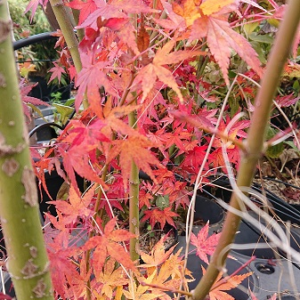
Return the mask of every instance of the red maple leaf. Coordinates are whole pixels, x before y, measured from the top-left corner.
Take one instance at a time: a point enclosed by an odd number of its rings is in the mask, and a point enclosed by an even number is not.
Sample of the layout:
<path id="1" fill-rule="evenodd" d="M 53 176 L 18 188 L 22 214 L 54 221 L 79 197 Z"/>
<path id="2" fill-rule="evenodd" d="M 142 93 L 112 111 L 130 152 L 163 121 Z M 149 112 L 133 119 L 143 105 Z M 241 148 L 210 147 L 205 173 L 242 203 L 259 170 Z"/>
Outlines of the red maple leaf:
<path id="1" fill-rule="evenodd" d="M 52 74 L 48 82 L 48 84 L 56 78 L 57 78 L 60 83 L 61 79 L 61 75 L 66 73 L 63 67 L 59 66 L 58 63 L 54 62 L 53 61 L 54 67 L 53 67 L 48 71 L 51 72 L 52 72 Z"/>
<path id="2" fill-rule="evenodd" d="M 278 95 L 276 98 L 276 100 L 277 104 L 281 107 L 288 107 L 295 104 L 298 100 L 299 102 L 300 97 L 295 97 L 294 94 L 291 94 L 283 96 Z"/>
<path id="3" fill-rule="evenodd" d="M 206 145 L 202 146 L 197 146 L 193 149 L 185 153 L 185 158 L 183 162 L 181 163 L 181 167 L 185 169 L 186 170 L 192 170 L 193 172 L 197 172 L 203 161 L 204 156 L 206 155 L 206 151 L 207 147 Z"/>
<path id="4" fill-rule="evenodd" d="M 225 168 L 225 163 L 222 151 L 222 148 L 217 148 L 217 149 L 213 151 L 210 155 L 211 162 L 214 169 L 221 167 L 223 172 L 227 173 L 226 166 Z"/>
<path id="5" fill-rule="evenodd" d="M 106 184 L 91 166 L 89 161 L 89 157 L 86 153 L 82 153 L 78 152 L 76 148 L 74 147 L 65 152 L 61 151 L 61 155 L 63 159 L 63 164 L 64 168 L 70 179 L 71 183 L 77 192 L 79 194 L 80 194 L 77 183 L 76 177 L 76 173 L 83 178 L 87 179 L 87 180 L 101 184 L 103 188 L 107 188 Z"/>
<path id="6" fill-rule="evenodd" d="M 71 261 L 71 258 L 77 257 L 78 251 L 79 249 L 76 247 L 71 247 L 69 243 L 70 235 L 69 230 L 64 227 L 66 226 L 59 222 L 63 219 L 59 214 L 59 221 L 53 224 L 59 223 L 57 227 L 61 230 L 56 236 L 49 239 L 48 235 L 49 229 L 51 230 L 50 225 L 48 230 L 46 230 L 45 235 L 47 243 L 47 249 L 50 262 L 51 276 L 55 291 L 62 297 L 65 299 L 66 296 L 68 296 L 68 291 L 71 283 L 80 277 L 80 275 L 77 270 L 77 266 Z M 51 216 L 51 221 L 56 219 L 55 217 Z"/>
<path id="7" fill-rule="evenodd" d="M 23 109 L 25 114 L 29 119 L 30 120 L 31 119 L 31 115 L 28 106 L 25 104 L 31 104 L 35 106 L 40 105 L 50 106 L 49 105 L 49 104 L 37 98 L 29 96 L 28 95 L 35 86 L 37 86 L 37 83 L 33 84 L 25 84 L 25 80 L 21 80 L 19 84 L 19 86 L 22 102 L 23 100 Z"/>
<path id="8" fill-rule="evenodd" d="M 219 274 L 216 280 L 209 293 L 209 296 L 210 300 L 224 300 L 222 299 L 231 300 L 235 300 L 234 298 L 227 293 L 225 292 L 237 287 L 241 282 L 251 275 L 252 275 L 252 271 L 244 274 L 232 276 L 227 276 L 224 278 L 222 278 L 222 273 L 219 273 Z M 203 274 L 203 276 L 206 272 L 205 267 L 201 266 Z"/>
<path id="9" fill-rule="evenodd" d="M 191 238 L 191 244 L 195 245 L 197 250 L 196 251 L 196 255 L 198 255 L 201 260 L 208 264 L 208 260 L 207 255 L 212 255 L 218 243 L 220 237 L 220 233 L 218 234 L 214 234 L 208 237 L 209 223 L 208 221 L 207 224 L 201 229 L 196 238 L 196 235 L 192 233 Z"/>
<path id="10" fill-rule="evenodd" d="M 153 199 L 153 195 L 152 195 L 144 189 L 140 189 L 139 192 L 139 207 L 140 209 L 144 207 L 142 206 L 147 206 L 145 207 L 149 208 L 151 207 L 150 200 Z"/>
<path id="11" fill-rule="evenodd" d="M 117 222 L 115 218 L 112 218 L 105 226 L 104 231 L 101 236 L 95 236 L 89 239 L 82 248 L 84 251 L 94 249 L 93 256 L 94 269 L 101 270 L 105 262 L 108 255 L 109 255 L 118 262 L 128 269 L 135 270 L 134 262 L 130 258 L 129 254 L 120 243 L 128 240 L 135 237 L 135 235 L 123 229 L 115 229 L 116 224 Z"/>
<path id="12" fill-rule="evenodd" d="M 78 76 L 76 82 L 76 86 L 79 87 L 77 96 L 75 102 L 75 106 L 76 110 L 78 110 L 82 102 L 85 93 L 87 93 L 88 100 L 93 107 L 101 106 L 101 99 L 99 89 L 103 86 L 108 94 L 118 96 L 116 91 L 113 86 L 113 82 L 109 78 L 105 69 L 110 63 L 106 61 L 100 61 L 96 63 L 93 62 L 89 55 L 82 53 L 81 57 L 83 63 L 83 67 Z"/>
<path id="13" fill-rule="evenodd" d="M 126 116 L 130 113 L 138 109 L 139 107 L 138 105 L 122 106 L 112 107 L 112 104 L 111 97 L 108 97 L 108 99 L 103 110 L 103 115 L 101 111 L 101 113 L 96 112 L 97 116 L 102 119 L 103 119 L 103 124 L 105 125 L 102 130 L 102 131 L 106 136 L 110 137 L 112 133 L 112 130 L 123 135 L 134 136 L 141 136 L 136 130 L 131 127 L 121 120 L 120 119 Z"/>
<path id="14" fill-rule="evenodd" d="M 178 214 L 172 211 L 171 212 L 171 207 L 167 207 L 162 210 L 158 208 L 151 209 L 144 212 L 145 214 L 141 221 L 143 222 L 149 219 L 150 224 L 152 228 L 154 227 L 156 223 L 159 223 L 162 229 L 163 229 L 166 223 L 167 223 L 175 227 L 175 224 L 172 218 L 178 216 Z"/>
<path id="15" fill-rule="evenodd" d="M 43 7 L 47 5 L 48 0 L 31 0 L 28 4 L 24 13 L 24 14 L 31 10 L 30 22 L 32 22 L 33 18 L 35 14 L 39 4 Z"/>
<path id="16" fill-rule="evenodd" d="M 182 128 L 183 127 L 178 127 L 173 131 L 169 133 L 165 133 L 163 137 L 165 139 L 164 144 L 164 146 L 168 149 L 173 145 L 175 144 L 178 148 L 180 150 L 178 154 L 176 155 L 179 155 L 183 153 L 187 150 L 186 148 L 186 144 L 188 144 L 190 146 L 196 142 L 190 141 L 190 139 L 192 135 L 191 133 L 187 132 L 187 130 Z"/>
<path id="17" fill-rule="evenodd" d="M 78 25 L 80 25 L 84 22 L 83 21 L 87 20 L 90 15 L 97 9 L 97 6 L 94 0 L 81 1 L 79 0 L 74 0 L 71 2 L 65 2 L 65 5 L 70 7 L 76 10 L 80 10 L 79 19 Z"/>
<path id="18" fill-rule="evenodd" d="M 161 0 L 162 6 L 163 4 L 164 9 L 167 13 L 169 19 L 155 19 L 155 22 L 166 29 L 172 30 L 177 29 L 180 31 L 186 30 L 186 26 L 184 18 L 174 13 L 172 9 L 172 5 L 170 3 Z"/>

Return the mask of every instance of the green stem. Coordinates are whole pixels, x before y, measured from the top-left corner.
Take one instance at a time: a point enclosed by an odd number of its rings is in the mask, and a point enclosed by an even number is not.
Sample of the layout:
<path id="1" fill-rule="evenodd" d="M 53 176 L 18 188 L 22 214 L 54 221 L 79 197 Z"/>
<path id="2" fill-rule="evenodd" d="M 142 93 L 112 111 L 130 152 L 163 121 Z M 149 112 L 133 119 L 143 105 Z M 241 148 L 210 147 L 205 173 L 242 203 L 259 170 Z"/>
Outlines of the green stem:
<path id="1" fill-rule="evenodd" d="M 28 138 L 22 106 L 21 98 L 18 86 L 18 77 L 12 45 L 12 25 L 8 11 L 8 5 L 7 0 L 0 0 L 0 100 L 1 104 L 0 115 L 0 216 L 8 257 L 7 267 L 13 282 L 18 300 L 38 299 L 45 300 L 54 300 L 48 259 L 41 228 L 35 178 L 31 163 Z"/>
<path id="2" fill-rule="evenodd" d="M 132 165 L 130 174 L 129 195 L 130 195 L 129 200 L 129 221 L 130 219 L 129 231 L 137 236 L 135 238 L 130 239 L 130 255 L 133 262 L 139 259 L 138 249 L 139 237 L 139 171 L 137 165 L 132 160 Z M 136 126 L 136 114 L 137 113 L 133 112 L 129 114 L 129 125 L 135 128 Z"/>
<path id="3" fill-rule="evenodd" d="M 72 9 L 72 11 L 76 25 L 80 24 L 79 23 L 79 19 L 80 11 L 75 9 Z M 83 28 L 79 28 L 81 29 L 77 29 L 77 34 L 79 41 L 83 41 L 81 40 L 83 39 L 85 35 L 84 30 Z"/>
<path id="4" fill-rule="evenodd" d="M 264 150 L 264 143 L 272 105 L 273 98 L 275 94 L 285 62 L 289 54 L 298 26 L 300 18 L 299 0 L 290 0 L 283 20 L 281 24 L 272 50 L 269 59 L 259 92 L 256 98 L 255 105 L 255 109 L 251 123 L 247 140 L 245 145 L 247 152 L 243 155 L 238 173 L 237 182 L 237 187 L 248 187 L 251 185 L 258 160 L 261 156 Z M 228 211 L 226 218 L 218 245 L 213 255 L 209 266 L 206 273 L 201 280 L 194 291 L 193 295 L 193 299 L 198 300 L 203 300 L 209 292 L 217 277 L 221 268 L 224 266 L 228 253 L 228 251 L 224 251 L 233 241 L 240 224 L 240 217 Z M 234 191 L 230 201 L 230 206 L 236 209 L 240 209 L 242 202 Z"/>
<path id="5" fill-rule="evenodd" d="M 51 5 L 56 18 L 61 30 L 64 37 L 72 58 L 73 60 L 76 71 L 78 73 L 80 72 L 82 68 L 82 64 L 79 52 L 78 43 L 71 20 L 70 16 L 67 12 L 64 5 L 62 0 L 50 0 Z M 88 102 L 85 95 L 83 102 L 83 106 L 85 110 L 88 106 Z"/>
<path id="6" fill-rule="evenodd" d="M 102 189 L 101 189 L 99 185 L 99 190 L 97 196 L 97 198 L 94 211 L 94 219 L 96 219 L 97 218 L 102 195 L 103 195 Z M 91 288 L 91 281 L 89 278 L 86 285 L 86 298 L 87 300 L 91 300 L 92 299 Z M 87 274 L 90 268 L 90 261 L 91 251 L 89 250 L 87 252 L 86 250 L 85 256 L 86 272 Z M 108 170 L 108 166 L 107 163 L 104 167 L 102 175 L 102 180 L 104 181 L 107 175 Z M 89 234 L 89 239 L 95 235 L 93 229 Z"/>

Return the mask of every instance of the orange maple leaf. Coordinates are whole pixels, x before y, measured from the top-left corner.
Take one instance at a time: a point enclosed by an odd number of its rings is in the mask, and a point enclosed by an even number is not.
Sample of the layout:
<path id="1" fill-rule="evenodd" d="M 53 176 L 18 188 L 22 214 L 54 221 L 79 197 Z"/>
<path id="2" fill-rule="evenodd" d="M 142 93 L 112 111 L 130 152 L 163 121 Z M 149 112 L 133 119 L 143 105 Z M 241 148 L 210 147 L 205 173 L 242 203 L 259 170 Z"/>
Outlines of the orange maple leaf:
<path id="1" fill-rule="evenodd" d="M 205 1 L 200 5 L 196 5 L 201 1 L 189 0 L 184 0 L 181 5 L 173 3 L 173 11 L 184 18 L 188 27 L 191 26 L 191 33 L 189 40 L 191 41 L 206 37 L 208 46 L 212 54 L 215 58 L 220 67 L 227 85 L 229 85 L 228 70 L 230 61 L 231 49 L 234 49 L 247 64 L 256 71 L 260 77 L 262 74 L 262 69 L 256 51 L 252 48 L 250 43 L 241 35 L 236 32 L 232 29 L 227 21 L 227 16 L 229 12 L 233 11 L 236 5 L 234 0 L 226 0 L 222 1 L 216 0 L 209 0 Z"/>
<path id="2" fill-rule="evenodd" d="M 101 287 L 101 294 L 106 296 L 110 299 L 113 299 L 113 291 L 118 287 L 128 284 L 128 279 L 124 271 L 120 266 L 116 268 L 116 262 L 115 260 L 110 258 L 105 264 L 103 271 L 102 270 L 99 274 L 95 273 L 97 282 L 103 284 Z"/>
<path id="3" fill-rule="evenodd" d="M 129 254 L 119 242 L 124 242 L 136 236 L 124 229 L 119 229 L 115 230 L 116 220 L 117 219 L 113 218 L 105 226 L 103 235 L 99 236 L 95 236 L 91 238 L 86 242 L 82 248 L 84 250 L 89 250 L 94 248 L 93 257 L 93 261 L 95 270 L 101 270 L 105 263 L 106 259 L 108 255 L 124 266 L 124 267 L 132 270 L 136 270 L 134 263 L 131 259 Z"/>
<path id="4" fill-rule="evenodd" d="M 154 182 L 157 183 L 157 181 L 151 169 L 150 164 L 160 168 L 164 168 L 157 158 L 147 149 L 154 145 L 146 138 L 141 135 L 138 136 L 131 136 L 124 140 L 117 140 L 113 142 L 113 147 L 110 151 L 107 160 L 107 164 L 118 155 L 120 155 L 120 164 L 122 172 L 123 177 L 124 187 L 127 188 L 127 183 L 132 165 L 134 161 L 138 168 L 142 170 L 149 175 Z"/>
<path id="5" fill-rule="evenodd" d="M 141 85 L 143 92 L 142 102 L 145 100 L 148 94 L 153 87 L 157 79 L 157 78 L 171 88 L 176 92 L 181 102 L 183 102 L 183 98 L 172 72 L 162 66 L 169 64 L 174 64 L 193 56 L 200 55 L 206 55 L 207 53 L 200 51 L 178 51 L 170 53 L 174 46 L 176 42 L 175 40 L 171 40 L 162 47 L 162 48 L 158 50 L 153 60 L 153 63 L 151 63 L 146 66 L 139 71 L 132 85 L 134 87 Z"/>
<path id="6" fill-rule="evenodd" d="M 244 274 L 232 276 L 228 276 L 224 278 L 220 278 L 222 277 L 222 273 L 219 273 L 219 274 L 216 281 L 212 287 L 209 293 L 210 300 L 235 300 L 234 298 L 225 292 L 237 287 L 242 281 L 251 275 L 252 275 L 252 271 Z M 203 274 L 203 276 L 206 272 L 206 269 L 202 266 L 201 266 Z"/>
<path id="7" fill-rule="evenodd" d="M 164 242 L 166 241 L 167 237 L 167 235 L 160 239 L 158 243 L 154 246 L 149 254 L 144 253 L 146 252 L 140 251 L 141 259 L 146 263 L 139 266 L 142 267 L 156 267 L 160 265 L 166 261 L 173 251 L 176 246 L 176 245 L 172 247 L 167 251 L 165 251 L 165 246 Z"/>
<path id="8" fill-rule="evenodd" d="M 141 106 L 137 105 L 123 106 L 112 107 L 111 101 L 113 100 L 109 96 L 105 106 L 103 109 L 104 120 L 102 114 L 97 114 L 99 118 L 103 120 L 104 126 L 101 130 L 106 136 L 110 137 L 113 130 L 124 135 L 128 135 L 139 136 L 138 132 L 134 129 L 121 120 L 121 118 L 136 110 Z"/>
<path id="9" fill-rule="evenodd" d="M 144 283 L 145 284 L 139 284 L 138 286 L 134 279 L 130 285 L 129 283 L 128 290 L 129 291 L 123 290 L 124 296 L 125 294 L 126 299 L 134 299 L 145 300 L 160 299 L 159 297 L 163 296 L 164 294 L 163 292 L 158 289 L 154 289 L 147 286 L 147 284 L 151 284 L 152 282 L 156 277 L 156 271 L 154 271 L 151 275 L 146 278 L 140 278 L 138 279 Z"/>
<path id="10" fill-rule="evenodd" d="M 56 209 L 60 211 L 63 215 L 62 219 L 65 224 L 69 224 L 77 220 L 78 216 L 83 216 L 88 217 L 93 215 L 94 211 L 89 208 L 91 202 L 95 191 L 96 185 L 94 185 L 82 198 L 80 197 L 73 186 L 70 187 L 69 194 L 69 202 L 63 200 L 49 201 L 48 203 L 55 205 Z"/>

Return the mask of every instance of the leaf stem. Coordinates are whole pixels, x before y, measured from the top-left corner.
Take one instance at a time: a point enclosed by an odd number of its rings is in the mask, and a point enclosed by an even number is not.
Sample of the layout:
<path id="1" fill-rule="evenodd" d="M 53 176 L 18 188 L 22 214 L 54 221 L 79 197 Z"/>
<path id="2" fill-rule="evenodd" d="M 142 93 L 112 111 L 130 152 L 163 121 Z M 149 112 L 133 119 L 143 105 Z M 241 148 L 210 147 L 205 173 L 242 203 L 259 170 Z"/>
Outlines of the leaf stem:
<path id="1" fill-rule="evenodd" d="M 153 288 L 167 291 L 178 294 L 185 295 L 191 297 L 194 295 L 192 293 L 181 290 L 177 290 L 169 288 L 165 286 L 155 284 L 151 284 L 144 282 L 139 283 L 143 286 L 148 286 Z"/>
<path id="2" fill-rule="evenodd" d="M 139 259 L 138 248 L 139 244 L 139 225 L 140 221 L 139 210 L 139 171 L 137 166 L 133 160 L 131 166 L 130 176 L 129 191 L 129 196 L 130 194 L 129 201 L 129 231 L 137 236 L 130 239 L 130 255 L 133 262 Z M 129 114 L 129 125 L 136 129 L 136 120 L 137 120 L 135 111 Z"/>
<path id="3" fill-rule="evenodd" d="M 231 278 L 237 275 L 238 275 L 238 273 L 251 263 L 251 262 L 255 260 L 256 258 L 257 257 L 253 256 L 241 266 L 237 269 L 231 274 L 223 278 L 214 285 L 211 290 L 212 291 L 216 289 L 222 285 L 223 284 L 227 283 L 230 279 Z"/>
<path id="4" fill-rule="evenodd" d="M 103 193 L 101 188 L 100 187 L 97 195 L 97 199 L 95 204 L 94 213 L 94 218 L 96 218 L 97 217 L 100 204 L 102 195 Z M 85 254 L 85 259 L 86 269 L 85 271 L 87 274 L 90 268 L 90 262 L 91 250 L 87 250 Z M 89 278 L 86 284 L 86 296 L 87 300 L 91 300 L 91 282 L 90 278 Z M 105 181 L 107 174 L 108 169 L 108 165 L 106 163 L 105 165 L 102 174 L 102 180 Z M 94 236 L 94 232 L 92 229 L 89 234 L 89 239 Z"/>
<path id="5" fill-rule="evenodd" d="M 244 152 L 248 151 L 247 150 L 243 142 L 231 137 L 227 134 L 216 129 L 212 127 L 211 128 L 202 124 L 202 123 L 194 118 L 192 118 L 189 116 L 187 114 L 174 112 L 175 116 L 184 121 L 202 130 L 207 133 L 214 134 L 220 138 L 226 141 L 226 140 L 230 142 L 236 146 L 241 150 Z"/>

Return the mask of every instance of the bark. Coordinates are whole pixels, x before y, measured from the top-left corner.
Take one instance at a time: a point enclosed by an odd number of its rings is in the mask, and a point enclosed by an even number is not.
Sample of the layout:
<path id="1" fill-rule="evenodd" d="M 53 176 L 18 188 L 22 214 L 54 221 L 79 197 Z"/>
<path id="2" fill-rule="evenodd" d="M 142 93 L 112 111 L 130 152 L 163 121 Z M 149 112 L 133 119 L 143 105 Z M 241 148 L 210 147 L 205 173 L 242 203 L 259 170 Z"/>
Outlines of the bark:
<path id="1" fill-rule="evenodd" d="M 34 173 L 32 169 L 29 148 L 28 135 L 26 127 L 18 85 L 18 79 L 11 39 L 12 24 L 9 17 L 7 0 L 0 0 L 0 126 L 0 218 L 8 255 L 7 267 L 13 282 L 18 300 L 39 299 L 53 299 L 53 293 L 48 259 L 41 228 L 36 186 Z"/>

